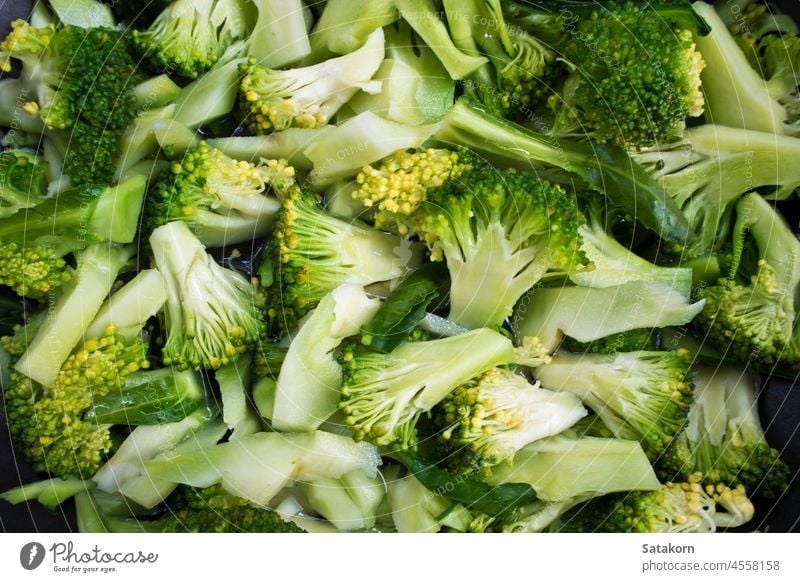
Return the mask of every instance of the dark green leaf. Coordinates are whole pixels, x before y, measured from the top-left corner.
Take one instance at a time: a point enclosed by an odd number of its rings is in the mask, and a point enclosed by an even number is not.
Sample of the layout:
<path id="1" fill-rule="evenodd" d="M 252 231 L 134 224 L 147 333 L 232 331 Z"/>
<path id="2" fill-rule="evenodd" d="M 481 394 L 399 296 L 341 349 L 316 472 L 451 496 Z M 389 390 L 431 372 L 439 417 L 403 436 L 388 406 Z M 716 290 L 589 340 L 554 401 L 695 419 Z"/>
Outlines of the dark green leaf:
<path id="1" fill-rule="evenodd" d="M 391 456 L 401 463 L 430 491 L 448 498 L 465 506 L 492 516 L 501 516 L 532 503 L 537 497 L 536 492 L 529 484 L 517 483 L 510 483 L 494 486 L 475 480 L 452 474 L 427 463 L 417 457 L 406 452 L 394 452 Z"/>
<path id="2" fill-rule="evenodd" d="M 449 282 L 448 271 L 443 263 L 428 263 L 413 272 L 393 291 L 367 326 L 361 342 L 378 351 L 389 352 L 405 342 L 418 324 L 424 318 L 431 303 L 443 295 Z"/>

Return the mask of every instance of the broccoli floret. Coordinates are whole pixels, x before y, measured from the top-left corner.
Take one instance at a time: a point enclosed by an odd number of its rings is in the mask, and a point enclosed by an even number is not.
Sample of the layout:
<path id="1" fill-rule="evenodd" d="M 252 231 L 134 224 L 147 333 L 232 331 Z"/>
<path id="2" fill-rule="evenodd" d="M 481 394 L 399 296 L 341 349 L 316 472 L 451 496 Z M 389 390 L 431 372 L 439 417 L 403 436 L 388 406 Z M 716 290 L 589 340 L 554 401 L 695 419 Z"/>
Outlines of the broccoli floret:
<path id="1" fill-rule="evenodd" d="M 695 321 L 711 344 L 745 362 L 752 360 L 770 365 L 780 360 L 795 366 L 800 362 L 797 335 L 793 331 L 797 309 L 795 298 L 800 287 L 800 244 L 786 222 L 770 203 L 755 193 L 744 197 L 736 205 L 737 217 L 733 235 L 734 260 L 731 275 L 718 280 L 716 284 L 699 288 L 697 295 L 706 301 L 706 305 Z M 740 258 L 746 247 L 757 251 L 757 263 L 754 267 Z"/>
<path id="2" fill-rule="evenodd" d="M 156 191 L 148 201 L 149 225 L 154 228 L 174 220 L 185 221 L 202 243 L 213 247 L 253 240 L 266 234 L 280 205 L 277 199 L 268 195 L 268 190 L 282 191 L 294 183 L 294 169 L 283 160 L 262 160 L 257 164 L 235 160 L 203 141 L 185 154 L 181 161 L 173 163 L 169 171 L 157 184 Z"/>
<path id="3" fill-rule="evenodd" d="M 590 18 L 579 21 L 564 50 L 580 81 L 572 96 L 572 101 L 560 106 L 576 108 L 582 121 L 589 126 L 591 136 L 601 143 L 611 141 L 628 148 L 650 146 L 674 135 L 683 129 L 687 117 L 699 117 L 705 109 L 700 75 L 705 66 L 703 57 L 696 47 L 692 31 L 674 27 L 669 14 L 628 2 L 603 6 L 594 11 Z"/>
<path id="4" fill-rule="evenodd" d="M 451 276 L 450 300 L 451 306 L 449 318 L 459 324 L 469 328 L 499 326 L 511 313 L 514 306 L 525 293 L 546 276 L 571 274 L 585 267 L 588 262 L 580 250 L 578 213 L 574 197 L 561 188 L 542 179 L 535 173 L 485 168 L 474 170 L 461 179 L 447 182 L 443 187 L 431 189 L 427 192 L 427 198 L 416 220 L 416 229 L 430 247 L 432 260 L 445 260 Z"/>
<path id="5" fill-rule="evenodd" d="M 522 376 L 504 368 L 493 368 L 482 375 L 457 388 L 433 409 L 434 425 L 439 432 L 438 439 L 443 448 L 446 466 L 451 472 L 491 474 L 491 467 L 505 461 L 510 461 L 518 450 L 533 441 L 560 433 L 575 424 L 586 412 L 577 397 L 540 388 L 539 383 L 532 385 Z"/>
<path id="6" fill-rule="evenodd" d="M 14 442 L 35 470 L 48 472 L 56 477 L 70 475 L 88 477 L 95 473 L 112 447 L 109 425 L 96 423 L 83 417 L 97 398 L 103 398 L 130 374 L 149 365 L 146 356 L 146 344 L 138 338 L 128 343 L 112 329 L 105 336 L 84 342 L 64 361 L 52 385 L 41 385 L 18 371 L 13 369 L 9 384 L 4 391 L 7 421 Z"/>
<path id="7" fill-rule="evenodd" d="M 146 184 L 144 177 L 137 176 L 115 187 L 86 186 L 68 190 L 55 197 L 45 199 L 35 206 L 0 220 L 0 284 L 11 287 L 20 295 L 39 300 L 45 299 L 71 278 L 71 269 L 65 259 L 66 255 L 84 248 L 89 244 L 108 240 L 124 243 L 131 242 L 135 235 Z"/>
<path id="8" fill-rule="evenodd" d="M 384 36 L 381 28 L 372 33 L 361 48 L 349 54 L 306 67 L 286 70 L 275 70 L 262 67 L 253 60 L 241 66 L 241 71 L 244 76 L 241 82 L 240 92 L 244 109 L 249 112 L 248 125 L 253 133 L 265 133 L 293 127 L 314 128 L 325 125 L 336 111 L 360 89 L 370 92 L 380 91 L 380 83 L 369 82 L 383 61 L 384 51 Z"/>
<path id="9" fill-rule="evenodd" d="M 686 478 L 693 473 L 700 472 L 709 484 L 721 483 L 732 487 L 743 485 L 749 493 L 772 497 L 779 495 L 786 489 L 790 475 L 788 467 L 780 460 L 778 451 L 769 446 L 759 420 L 756 393 L 752 376 L 736 368 L 695 365 L 694 379 L 696 386 L 694 403 L 690 409 L 686 428 L 667 451 L 659 468 L 664 479 Z"/>
<path id="10" fill-rule="evenodd" d="M 19 58 L 23 64 L 23 76 L 31 86 L 36 98 L 24 106 L 25 111 L 39 116 L 49 129 L 73 129 L 63 173 L 69 175 L 72 185 L 92 183 L 108 183 L 113 175 L 113 160 L 119 155 L 118 140 L 120 134 L 136 116 L 139 107 L 132 92 L 133 87 L 142 79 L 135 62 L 127 50 L 127 41 L 122 32 L 105 28 L 83 28 L 72 26 L 37 28 L 18 20 L 10 34 L 0 47 L 5 57 L 3 67 L 7 69 L 10 58 Z"/>
<path id="11" fill-rule="evenodd" d="M 154 230 L 149 239 L 156 266 L 164 277 L 168 293 L 165 313 L 166 339 L 162 351 L 165 363 L 176 365 L 179 369 L 192 368 L 218 368 L 232 361 L 258 344 L 265 331 L 264 314 L 265 294 L 253 283 L 235 271 L 224 268 L 215 262 L 184 222 L 171 222 Z"/>
<path id="12" fill-rule="evenodd" d="M 606 195 L 613 204 L 667 241 L 684 244 L 689 236 L 688 223 L 677 203 L 670 197 L 664 196 L 663 190 L 645 170 L 632 162 L 627 153 L 611 144 L 593 144 L 556 139 L 552 136 L 535 132 L 491 113 L 487 108 L 467 97 L 461 97 L 449 111 L 435 137 L 448 144 L 462 146 L 503 164 L 528 169 L 546 169 L 557 178 L 573 184 L 572 179 L 552 170 L 553 167 L 579 176 L 591 189 Z"/>
<path id="13" fill-rule="evenodd" d="M 465 52 L 474 52 L 478 49 L 489 58 L 490 64 L 484 65 L 468 78 L 464 88 L 470 93 L 478 95 L 491 109 L 504 114 L 526 114 L 549 93 L 549 83 L 554 80 L 552 72 L 561 69 L 554 64 L 558 55 L 554 50 L 511 21 L 507 20 L 500 0 L 472 0 L 466 1 L 452 0 L 444 2 L 445 10 L 455 44 Z M 489 82 L 487 87 L 483 86 L 485 81 Z M 486 70 L 491 65 L 491 71 Z"/>
<path id="14" fill-rule="evenodd" d="M 380 445 L 391 445 L 399 449 L 414 447 L 416 442 L 416 424 L 421 415 L 429 411 L 457 387 L 492 367 L 515 362 L 516 356 L 512 343 L 499 333 L 486 329 L 479 329 L 461 335 L 443 339 L 405 343 L 388 354 L 368 350 L 355 341 L 346 345 L 340 356 L 343 373 L 341 409 L 346 414 L 346 423 L 354 428 L 357 440 L 368 439 Z"/>
<path id="15" fill-rule="evenodd" d="M 730 229 L 730 219 L 733 206 L 745 193 L 760 188 L 769 188 L 775 198 L 784 199 L 791 195 L 800 185 L 800 170 L 792 162 L 800 153 L 800 142 L 795 138 L 730 127 L 706 124 L 688 130 L 678 141 L 662 144 L 633 155 L 633 159 L 645 168 L 667 192 L 686 218 L 693 239 L 682 245 L 665 245 L 665 250 L 672 250 L 687 258 L 706 256 L 726 243 Z"/>
<path id="16" fill-rule="evenodd" d="M 267 286 L 270 304 L 268 315 L 276 332 L 294 330 L 303 315 L 315 307 L 325 295 L 344 283 L 351 283 L 363 286 L 382 281 L 387 281 L 401 277 L 418 260 L 414 249 L 400 237 L 378 231 L 358 221 L 346 222 L 324 212 L 317 204 L 314 196 L 295 187 L 284 193 L 273 235 L 268 245 L 266 258 L 273 272 L 273 281 Z"/>
<path id="17" fill-rule="evenodd" d="M 160 531 L 166 533 L 224 533 L 228 532 L 251 533 L 303 533 L 303 530 L 290 521 L 285 521 L 282 516 L 269 508 L 256 506 L 244 499 L 229 494 L 218 485 L 200 489 L 184 486 L 171 495 L 166 504 L 170 514 L 156 524 L 147 524 L 147 531 Z"/>
<path id="18" fill-rule="evenodd" d="M 184 77 L 195 78 L 211 68 L 234 42 L 245 39 L 249 34 L 252 23 L 248 13 L 249 4 L 242 0 L 175 0 L 166 7 L 146 30 L 134 30 L 132 42 L 141 55 L 150 60 L 157 68 L 176 72 Z"/>
<path id="19" fill-rule="evenodd" d="M 752 55 L 752 51 L 744 51 L 713 6 L 704 2 L 695 2 L 692 8 L 710 25 L 711 33 L 697 39 L 697 46 L 708 65 L 702 76 L 702 84 L 707 103 L 707 117 L 709 122 L 718 125 L 776 134 L 792 134 L 790 113 L 781 101 L 789 98 L 790 102 L 796 102 L 790 95 L 796 94 L 797 82 L 792 86 L 766 82 L 762 74 L 753 67 L 748 57 Z M 780 41 L 772 48 L 784 52 L 778 58 L 790 67 L 791 52 L 795 51 L 794 62 L 797 63 L 796 49 L 790 46 L 795 42 L 790 35 Z M 778 56 L 776 51 L 770 58 Z"/>
<path id="20" fill-rule="evenodd" d="M 754 507 L 741 487 L 732 489 L 724 485 L 702 487 L 702 476 L 696 473 L 685 482 L 676 483 L 668 482 L 655 491 L 639 491 L 603 496 L 575 508 L 563 517 L 563 523 L 557 529 L 562 532 L 657 533 L 712 533 L 719 527 L 737 527 L 751 520 L 754 514 Z"/>
<path id="21" fill-rule="evenodd" d="M 425 200 L 428 189 L 441 186 L 451 179 L 457 179 L 482 164 L 481 160 L 466 149 L 453 150 L 428 148 L 420 150 L 401 150 L 391 154 L 376 164 L 365 166 L 357 176 L 358 189 L 352 193 L 352 197 L 363 202 L 364 206 L 375 209 L 374 216 L 375 227 L 391 230 L 396 230 L 402 234 L 407 234 L 412 221 L 411 217 Z"/>
<path id="22" fill-rule="evenodd" d="M 535 373 L 538 381 L 546 388 L 571 392 L 592 409 L 616 437 L 641 441 L 644 450 L 653 461 L 657 460 L 685 426 L 693 392 L 691 373 L 692 358 L 686 349 L 670 352 L 637 352 L 608 354 L 556 355 L 551 362 L 537 369 Z"/>
<path id="23" fill-rule="evenodd" d="M 21 150 L 5 150 L 0 153 L 0 219 L 4 219 L 24 209 L 33 207 L 42 202 L 47 190 L 47 177 L 48 165 L 46 161 L 38 155 Z"/>

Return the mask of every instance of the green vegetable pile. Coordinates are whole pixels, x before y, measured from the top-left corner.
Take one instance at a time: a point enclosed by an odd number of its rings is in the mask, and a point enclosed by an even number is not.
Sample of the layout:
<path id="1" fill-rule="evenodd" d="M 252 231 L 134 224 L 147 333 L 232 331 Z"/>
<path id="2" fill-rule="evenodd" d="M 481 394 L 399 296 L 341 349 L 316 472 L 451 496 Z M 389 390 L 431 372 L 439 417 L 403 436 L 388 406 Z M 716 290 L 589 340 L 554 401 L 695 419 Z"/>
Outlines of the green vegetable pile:
<path id="1" fill-rule="evenodd" d="M 42 3 L 0 43 L 0 86 L 0 126 L 6 127 L 0 159 L 0 366 L 6 426 L 18 452 L 44 479 L 0 494 L 9 503 L 37 500 L 50 509 L 73 498 L 81 532 L 214 532 L 392 531 L 401 532 L 707 532 L 744 525 L 757 515 L 751 499 L 780 497 L 792 473 L 766 439 L 757 410 L 761 372 L 794 379 L 800 370 L 800 243 L 781 210 L 800 188 L 800 39 L 795 22 L 758 0 L 737 0 L 713 6 L 701 1 L 343 0 L 199 0 Z"/>

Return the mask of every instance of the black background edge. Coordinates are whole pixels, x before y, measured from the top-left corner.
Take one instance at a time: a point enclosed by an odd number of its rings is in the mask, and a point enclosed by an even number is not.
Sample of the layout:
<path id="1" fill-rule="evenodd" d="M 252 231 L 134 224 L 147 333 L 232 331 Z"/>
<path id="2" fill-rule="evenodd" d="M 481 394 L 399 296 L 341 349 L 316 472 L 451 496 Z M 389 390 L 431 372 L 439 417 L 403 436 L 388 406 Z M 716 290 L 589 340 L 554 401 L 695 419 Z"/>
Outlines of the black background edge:
<path id="1" fill-rule="evenodd" d="M 746 531 L 787 532 L 800 532 L 800 392 L 790 381 L 772 377 L 764 383 L 760 400 L 759 411 L 769 441 L 781 454 L 781 458 L 792 468 L 793 473 L 789 488 L 775 501 L 757 500 L 756 518 L 742 529 Z M 71 501 L 54 512 L 50 512 L 36 502 L 13 506 L 0 500 L 0 531 L 6 533 L 49 533 L 78 532 Z M 12 444 L 4 419 L 4 402 L 0 411 L 0 492 L 40 479 L 41 475 L 34 472 L 16 452 Z M 32 0 L 0 0 L 0 36 L 4 37 L 14 19 L 28 17 L 33 4 Z M 800 22 L 800 2 L 796 0 L 777 0 L 772 3 Z M 793 216 L 792 227 L 798 228 L 798 216 Z"/>

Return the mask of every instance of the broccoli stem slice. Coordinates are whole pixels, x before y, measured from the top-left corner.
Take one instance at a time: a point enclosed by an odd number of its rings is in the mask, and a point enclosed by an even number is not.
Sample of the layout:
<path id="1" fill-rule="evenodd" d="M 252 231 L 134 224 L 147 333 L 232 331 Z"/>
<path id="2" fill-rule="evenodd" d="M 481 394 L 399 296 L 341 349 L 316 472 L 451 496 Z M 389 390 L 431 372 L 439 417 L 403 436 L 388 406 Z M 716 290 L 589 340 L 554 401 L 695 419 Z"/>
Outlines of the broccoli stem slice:
<path id="1" fill-rule="evenodd" d="M 613 146 L 570 142 L 534 132 L 491 113 L 482 105 L 467 97 L 461 97 L 451 109 L 435 137 L 444 142 L 464 146 L 508 164 L 530 166 L 539 163 L 557 167 L 579 176 L 594 190 L 605 194 L 616 204 L 662 238 L 671 242 L 685 243 L 689 237 L 689 224 L 676 202 L 637 164 L 622 150 Z"/>
<path id="2" fill-rule="evenodd" d="M 302 0 L 263 0 L 255 3 L 258 15 L 254 29 L 247 42 L 247 55 L 261 65 L 271 68 L 280 68 L 298 61 L 312 53 L 307 31 Z"/>
<path id="3" fill-rule="evenodd" d="M 368 2 L 354 2 L 350 0 L 328 0 L 310 35 L 311 52 L 308 59 L 313 63 L 321 62 L 333 56 L 347 54 L 359 48 L 373 31 L 397 21 L 400 17 L 395 0 L 372 0 Z"/>
<path id="4" fill-rule="evenodd" d="M 54 478 L 23 485 L 0 494 L 0 498 L 14 505 L 27 501 L 37 500 L 49 510 L 54 511 L 56 507 L 68 499 L 80 493 L 93 489 L 96 485 L 93 481 L 80 479 L 76 477 L 69 477 L 65 478 Z"/>
<path id="5" fill-rule="evenodd" d="M 539 338 L 545 348 L 550 351 L 555 350 L 564 334 L 580 342 L 590 342 L 613 334 L 635 329 L 686 325 L 703 309 L 705 302 L 701 301 L 693 304 L 681 293 L 665 283 L 636 281 L 615 287 L 599 288 L 573 287 L 536 289 L 527 299 L 523 298 L 516 312 L 514 324 L 515 333 L 519 338 L 527 336 Z"/>
<path id="6" fill-rule="evenodd" d="M 251 382 L 251 375 L 250 370 L 253 357 L 249 354 L 245 354 L 235 362 L 230 363 L 218 369 L 215 373 L 215 377 L 219 386 L 222 402 L 223 420 L 232 433 L 229 439 L 237 439 L 256 432 L 261 428 L 260 422 L 250 407 L 248 401 L 248 393 Z"/>
<path id="7" fill-rule="evenodd" d="M 486 57 L 466 54 L 456 47 L 444 22 L 439 18 L 439 14 L 432 0 L 396 0 L 396 4 L 403 18 L 435 53 L 453 79 L 458 80 L 463 79 L 488 61 Z"/>
<path id="8" fill-rule="evenodd" d="M 785 134 L 786 110 L 770 95 L 768 84 L 750 64 L 745 54 L 713 6 L 705 2 L 694 2 L 693 9 L 710 25 L 711 31 L 709 35 L 696 37 L 697 47 L 707 64 L 702 76 L 702 85 L 706 100 L 706 110 L 709 123 L 725 126 L 779 134 Z"/>
<path id="9" fill-rule="evenodd" d="M 45 386 L 52 385 L 61 367 L 81 338 L 99 310 L 120 271 L 136 252 L 134 246 L 121 246 L 114 244 L 99 244 L 88 247 L 81 255 L 75 277 L 70 287 L 56 303 L 53 315 L 44 322 L 26 351 L 15 366 L 16 370 Z"/>

